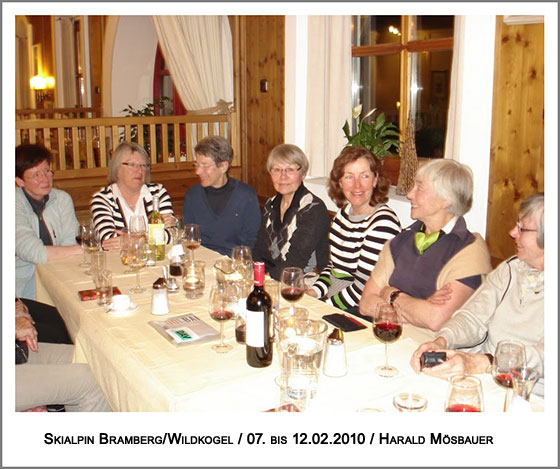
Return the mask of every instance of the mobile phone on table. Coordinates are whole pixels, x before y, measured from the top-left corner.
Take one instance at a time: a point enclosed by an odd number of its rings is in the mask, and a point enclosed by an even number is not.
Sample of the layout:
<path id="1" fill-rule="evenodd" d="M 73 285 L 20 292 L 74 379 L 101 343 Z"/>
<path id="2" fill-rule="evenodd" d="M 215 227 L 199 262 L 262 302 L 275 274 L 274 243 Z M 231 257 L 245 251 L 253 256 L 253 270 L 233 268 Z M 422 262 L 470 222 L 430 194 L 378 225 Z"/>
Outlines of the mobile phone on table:
<path id="1" fill-rule="evenodd" d="M 335 326 L 339 328 L 344 332 L 349 332 L 368 328 L 357 320 L 345 315 L 338 313 L 333 313 L 326 315 L 322 316 L 323 320 L 324 320 Z"/>

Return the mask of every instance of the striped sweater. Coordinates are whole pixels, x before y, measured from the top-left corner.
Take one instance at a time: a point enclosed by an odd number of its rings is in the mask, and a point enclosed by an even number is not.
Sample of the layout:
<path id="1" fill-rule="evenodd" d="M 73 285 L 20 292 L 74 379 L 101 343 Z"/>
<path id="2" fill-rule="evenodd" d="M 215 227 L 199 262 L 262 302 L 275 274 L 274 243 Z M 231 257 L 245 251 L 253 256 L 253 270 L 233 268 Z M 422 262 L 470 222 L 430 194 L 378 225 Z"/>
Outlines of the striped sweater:
<path id="1" fill-rule="evenodd" d="M 120 204 L 119 200 L 113 195 L 112 184 L 95 193 L 90 204 L 90 210 L 92 214 L 94 227 L 99 231 L 101 241 L 117 235 L 114 231 L 128 228 L 128 222 L 123 215 L 124 211 Z M 161 184 L 153 183 L 149 183 L 144 186 L 148 191 L 151 196 L 143 198 L 144 207 L 147 217 L 152 211 L 154 196 L 159 196 L 160 200 L 160 213 L 164 214 L 168 213 L 173 214 L 172 203 L 170 196 L 166 189 Z M 170 240 L 166 229 L 166 243 Z"/>
<path id="2" fill-rule="evenodd" d="M 347 205 L 338 211 L 332 222 L 329 234 L 330 254 L 329 263 L 312 287 L 321 299 L 325 299 L 327 303 L 344 310 L 358 306 L 363 289 L 376 263 L 383 245 L 401 231 L 399 219 L 393 210 L 387 204 L 378 204 L 372 214 L 358 221 L 353 221 L 350 216 L 351 204 Z M 326 298 L 330 287 L 336 279 L 345 280 L 345 287 L 334 295 L 330 291 L 330 298 Z"/>

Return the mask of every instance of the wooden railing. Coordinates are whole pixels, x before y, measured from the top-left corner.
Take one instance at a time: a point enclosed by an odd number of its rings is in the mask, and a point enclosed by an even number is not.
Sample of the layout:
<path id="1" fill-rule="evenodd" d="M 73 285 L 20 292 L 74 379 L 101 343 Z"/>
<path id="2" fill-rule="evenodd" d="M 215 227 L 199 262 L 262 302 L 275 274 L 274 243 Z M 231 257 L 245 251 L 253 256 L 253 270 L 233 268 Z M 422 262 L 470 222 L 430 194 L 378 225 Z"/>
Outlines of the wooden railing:
<path id="1" fill-rule="evenodd" d="M 183 197 L 187 189 L 198 181 L 193 164 L 194 148 L 199 140 L 208 135 L 221 135 L 230 141 L 234 150 L 234 159 L 230 173 L 234 177 L 240 177 L 240 158 L 238 148 L 235 113 L 224 115 L 211 115 L 101 118 L 81 119 L 40 119 L 16 121 L 16 145 L 23 143 L 39 143 L 50 149 L 54 157 L 55 187 L 70 192 L 79 218 L 87 218 L 92 194 L 106 184 L 108 163 L 115 148 L 123 140 L 136 142 L 147 149 L 151 163 L 151 180 L 163 184 L 171 195 L 175 211 L 180 213 Z"/>
<path id="2" fill-rule="evenodd" d="M 101 108 L 93 107 L 84 107 L 80 108 L 71 107 L 67 108 L 57 108 L 37 109 L 33 108 L 23 109 L 16 109 L 16 115 L 15 113 L 16 120 L 33 119 L 64 119 L 87 118 L 96 118 L 102 116 Z"/>

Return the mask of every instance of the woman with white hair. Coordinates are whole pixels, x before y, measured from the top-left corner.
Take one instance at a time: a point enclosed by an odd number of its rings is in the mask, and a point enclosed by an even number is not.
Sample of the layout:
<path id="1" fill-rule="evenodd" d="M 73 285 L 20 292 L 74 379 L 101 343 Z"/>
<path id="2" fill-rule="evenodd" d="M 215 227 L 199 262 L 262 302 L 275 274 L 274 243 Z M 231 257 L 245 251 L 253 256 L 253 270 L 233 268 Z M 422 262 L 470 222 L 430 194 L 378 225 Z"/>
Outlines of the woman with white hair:
<path id="1" fill-rule="evenodd" d="M 503 262 L 492 272 L 488 275 L 484 283 L 468 301 L 444 324 L 435 340 L 421 345 L 414 353 L 411 360 L 411 366 L 416 372 L 420 371 L 420 357 L 424 351 L 452 349 L 447 351 L 447 361 L 434 367 L 425 369 L 424 373 L 443 378 L 447 378 L 456 374 L 474 374 L 488 372 L 493 360 L 493 356 L 497 343 L 502 340 L 515 340 L 524 344 L 528 366 L 535 367 L 542 379 L 532 392 L 543 395 L 544 371 L 544 194 L 538 192 L 524 200 L 521 204 L 518 219 L 509 234 L 515 241 L 517 254 Z"/>
<path id="2" fill-rule="evenodd" d="M 147 218 L 153 209 L 153 197 L 159 197 L 159 210 L 163 217 L 166 229 L 176 225 L 176 220 L 173 214 L 171 197 L 162 184 L 150 183 L 150 163 L 148 154 L 141 146 L 133 142 L 121 142 L 115 150 L 108 167 L 108 185 L 95 193 L 90 205 L 94 227 L 99 231 L 103 250 L 118 250 L 120 246 L 119 236 L 122 230 L 127 229 L 131 215 L 145 216 L 147 225 Z M 166 243 L 170 237 L 166 231 Z"/>
<path id="3" fill-rule="evenodd" d="M 398 306 L 403 322 L 437 331 L 482 283 L 483 276 L 491 270 L 490 257 L 486 244 L 480 235 L 471 233 L 467 228 L 463 215 L 470 210 L 472 203 L 473 181 L 472 172 L 468 166 L 449 159 L 439 159 L 422 166 L 417 173 L 414 186 L 407 196 L 411 203 L 411 217 L 416 221 L 385 245 L 380 254 L 379 259 L 364 289 L 359 308 L 360 313 L 365 316 L 373 316 L 379 302 L 389 302 Z"/>

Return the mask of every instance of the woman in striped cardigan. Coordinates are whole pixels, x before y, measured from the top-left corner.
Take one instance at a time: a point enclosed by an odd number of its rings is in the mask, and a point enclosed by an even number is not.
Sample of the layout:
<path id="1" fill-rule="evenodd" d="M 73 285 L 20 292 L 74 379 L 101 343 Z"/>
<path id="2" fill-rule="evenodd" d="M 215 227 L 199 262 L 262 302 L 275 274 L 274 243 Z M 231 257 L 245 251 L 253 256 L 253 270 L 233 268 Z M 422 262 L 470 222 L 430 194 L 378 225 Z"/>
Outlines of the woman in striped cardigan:
<path id="1" fill-rule="evenodd" d="M 344 149 L 334 162 L 329 181 L 329 195 L 340 209 L 334 217 L 329 233 L 330 261 L 314 284 L 307 293 L 343 310 L 359 315 L 357 309 L 363 289 L 377 261 L 379 253 L 385 243 L 401 231 L 400 223 L 396 214 L 386 203 L 390 181 L 383 175 L 381 163 L 366 148 L 349 147 Z"/>
<path id="2" fill-rule="evenodd" d="M 119 236 L 122 230 L 128 228 L 128 222 L 131 215 L 142 215 L 147 218 L 153 210 L 153 200 L 155 196 L 159 197 L 159 211 L 163 216 L 166 229 L 176 224 L 176 220 L 173 214 L 172 204 L 170 196 L 166 189 L 160 184 L 150 183 L 150 170 L 149 157 L 144 149 L 138 144 L 131 142 L 121 142 L 115 150 L 108 167 L 108 185 L 95 193 L 90 205 L 94 227 L 99 231 L 103 249 L 111 251 L 119 249 Z M 166 230 L 166 243 L 170 240 L 169 234 Z"/>

